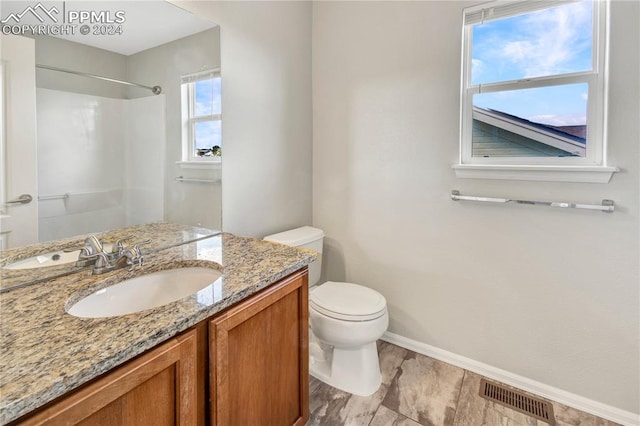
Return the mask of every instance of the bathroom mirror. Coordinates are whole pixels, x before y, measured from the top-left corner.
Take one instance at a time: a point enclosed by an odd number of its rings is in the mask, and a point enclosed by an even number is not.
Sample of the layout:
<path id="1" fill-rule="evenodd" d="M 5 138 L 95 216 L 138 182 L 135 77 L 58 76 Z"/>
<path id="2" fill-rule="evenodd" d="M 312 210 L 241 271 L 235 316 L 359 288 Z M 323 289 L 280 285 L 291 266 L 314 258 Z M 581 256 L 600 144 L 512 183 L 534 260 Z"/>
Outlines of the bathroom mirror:
<path id="1" fill-rule="evenodd" d="M 219 147 L 213 157 L 186 157 L 184 147 L 184 76 L 215 76 L 217 92 L 191 101 L 196 108 L 220 91 L 220 34 L 218 26 L 163 0 L 141 1 L 43 1 L 39 2 L 3 1 L 0 8 L 3 30 L 3 52 L 6 37 L 27 37 L 35 40 L 36 151 L 13 159 L 3 155 L 0 215 L 3 219 L 29 216 L 24 212 L 35 208 L 37 219 L 25 225 L 16 225 L 17 220 L 0 222 L 0 248 L 7 249 L 150 222 L 164 221 L 216 230 L 221 230 L 221 156 Z M 37 175 L 36 182 L 28 192 L 32 199 L 31 203 L 11 202 L 22 194 L 12 193 L 11 183 L 27 181 L 21 175 L 28 164 L 33 165 Z M 19 125 L 3 92 L 3 135 Z M 14 152 L 11 137 L 3 137 L 3 152 Z M 22 31 L 26 24 L 38 24 L 40 35 Z M 4 88 L 12 75 L 3 71 Z M 212 136 L 198 132 L 195 137 L 210 140 Z M 86 74 L 121 81 L 125 84 L 93 77 Z M 216 140 L 220 140 L 220 126 L 217 122 Z M 39 268 L 40 274 L 46 274 L 46 268 Z"/>

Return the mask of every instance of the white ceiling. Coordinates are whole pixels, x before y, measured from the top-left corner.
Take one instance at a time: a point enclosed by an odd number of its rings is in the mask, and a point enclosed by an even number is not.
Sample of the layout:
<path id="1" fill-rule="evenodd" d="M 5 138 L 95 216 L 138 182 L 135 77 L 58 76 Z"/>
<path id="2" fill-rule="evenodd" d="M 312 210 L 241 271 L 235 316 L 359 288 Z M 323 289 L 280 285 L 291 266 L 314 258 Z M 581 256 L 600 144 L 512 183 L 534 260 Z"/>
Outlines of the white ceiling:
<path id="1" fill-rule="evenodd" d="M 42 5 L 51 12 L 53 6 L 59 11 L 51 13 L 59 19 L 56 24 L 44 15 L 45 21 L 41 23 L 30 13 L 24 14 L 20 19 L 19 24 L 46 24 L 61 25 L 64 9 L 68 18 L 69 11 L 109 11 L 112 17 L 116 11 L 124 11 L 125 21 L 121 24 L 122 34 L 105 35 L 81 34 L 78 27 L 73 35 L 55 35 L 57 37 L 126 55 L 130 55 L 181 38 L 215 27 L 215 23 L 195 16 L 191 13 L 163 0 L 145 0 L 137 1 L 41 1 Z M 20 13 L 30 6 L 36 7 L 38 1 L 4 1 L 0 2 L 0 13 L 1 19 L 7 18 L 10 13 Z M 12 20 L 6 24 L 16 24 Z M 79 26 L 78 22 L 72 24 Z M 86 23 L 91 26 L 96 24 Z"/>

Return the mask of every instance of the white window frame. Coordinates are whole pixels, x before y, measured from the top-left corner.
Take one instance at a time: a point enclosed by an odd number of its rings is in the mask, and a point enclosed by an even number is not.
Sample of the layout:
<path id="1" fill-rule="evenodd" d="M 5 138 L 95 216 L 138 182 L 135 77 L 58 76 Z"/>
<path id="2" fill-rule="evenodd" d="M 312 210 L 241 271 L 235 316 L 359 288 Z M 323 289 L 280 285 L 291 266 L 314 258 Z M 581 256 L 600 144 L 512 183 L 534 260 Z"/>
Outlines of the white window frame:
<path id="1" fill-rule="evenodd" d="M 199 122 L 208 121 L 218 121 L 222 122 L 222 114 L 212 114 L 199 116 L 195 117 L 195 82 L 214 77 L 220 78 L 220 69 L 213 69 L 183 76 L 181 80 L 181 106 L 182 126 L 182 161 L 178 163 L 184 167 L 196 167 L 199 165 L 207 166 L 213 163 L 221 163 L 221 157 L 200 157 L 195 154 L 195 124 Z"/>
<path id="2" fill-rule="evenodd" d="M 479 178 L 587 182 L 608 182 L 617 168 L 608 166 L 606 162 L 606 144 L 608 36 L 608 0 L 594 0 L 593 29 L 592 70 L 588 71 L 491 83 L 471 84 L 472 26 L 478 23 L 505 18 L 548 8 L 571 2 L 571 0 L 513 1 L 502 1 L 498 0 L 463 9 L 463 29 L 460 126 L 460 149 L 459 162 L 454 167 L 457 177 L 468 178 Z M 587 123 L 588 135 L 586 157 L 472 157 L 473 99 L 474 94 L 547 87 L 576 83 L 588 83 Z"/>
<path id="3" fill-rule="evenodd" d="M 6 107 L 5 103 L 6 97 L 6 89 L 5 85 L 6 75 L 6 66 L 5 61 L 0 61 L 0 163 L 1 167 L 0 174 L 0 215 L 6 214 L 6 190 L 7 174 L 6 141 Z M 2 249 L 2 237 L 0 237 L 0 249 Z"/>

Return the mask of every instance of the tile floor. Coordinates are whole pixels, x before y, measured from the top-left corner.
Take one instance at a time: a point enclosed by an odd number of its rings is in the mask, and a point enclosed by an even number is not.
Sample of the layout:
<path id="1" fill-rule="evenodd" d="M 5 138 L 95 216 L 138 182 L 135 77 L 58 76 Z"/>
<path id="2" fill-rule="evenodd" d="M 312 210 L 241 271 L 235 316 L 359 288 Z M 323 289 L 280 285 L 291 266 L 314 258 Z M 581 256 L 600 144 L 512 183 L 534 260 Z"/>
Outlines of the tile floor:
<path id="1" fill-rule="evenodd" d="M 310 416 L 307 426 L 316 425 L 335 426 L 339 425 L 388 426 L 394 425 L 411 426 L 427 425 L 432 426 L 548 426 L 548 424 L 480 397 L 478 393 L 481 376 L 471 372 L 379 340 L 378 345 L 382 376 L 382 384 L 378 391 L 369 397 L 361 397 L 335 389 L 314 378 L 310 377 Z M 613 426 L 617 424 L 554 402 L 553 406 L 557 426 Z"/>

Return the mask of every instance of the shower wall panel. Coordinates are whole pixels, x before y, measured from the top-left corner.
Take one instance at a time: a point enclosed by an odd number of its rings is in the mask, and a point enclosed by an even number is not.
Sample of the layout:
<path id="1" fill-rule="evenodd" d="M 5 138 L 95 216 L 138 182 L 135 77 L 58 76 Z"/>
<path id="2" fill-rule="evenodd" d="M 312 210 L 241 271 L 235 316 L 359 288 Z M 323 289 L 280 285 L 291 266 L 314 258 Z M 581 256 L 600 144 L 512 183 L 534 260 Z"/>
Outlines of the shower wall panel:
<path id="1" fill-rule="evenodd" d="M 38 171 L 39 197 L 49 198 L 39 202 L 39 232 L 41 241 L 45 241 L 163 219 L 164 99 L 146 98 L 131 100 L 117 99 L 39 88 L 37 92 Z"/>
<path id="2" fill-rule="evenodd" d="M 125 211 L 123 189 L 125 169 L 124 159 L 125 144 L 123 108 L 123 100 L 38 88 L 36 93 L 37 103 L 37 150 L 39 197 L 60 196 L 56 199 L 44 200 L 39 203 L 39 235 L 41 241 L 105 230 L 125 224 Z"/>

